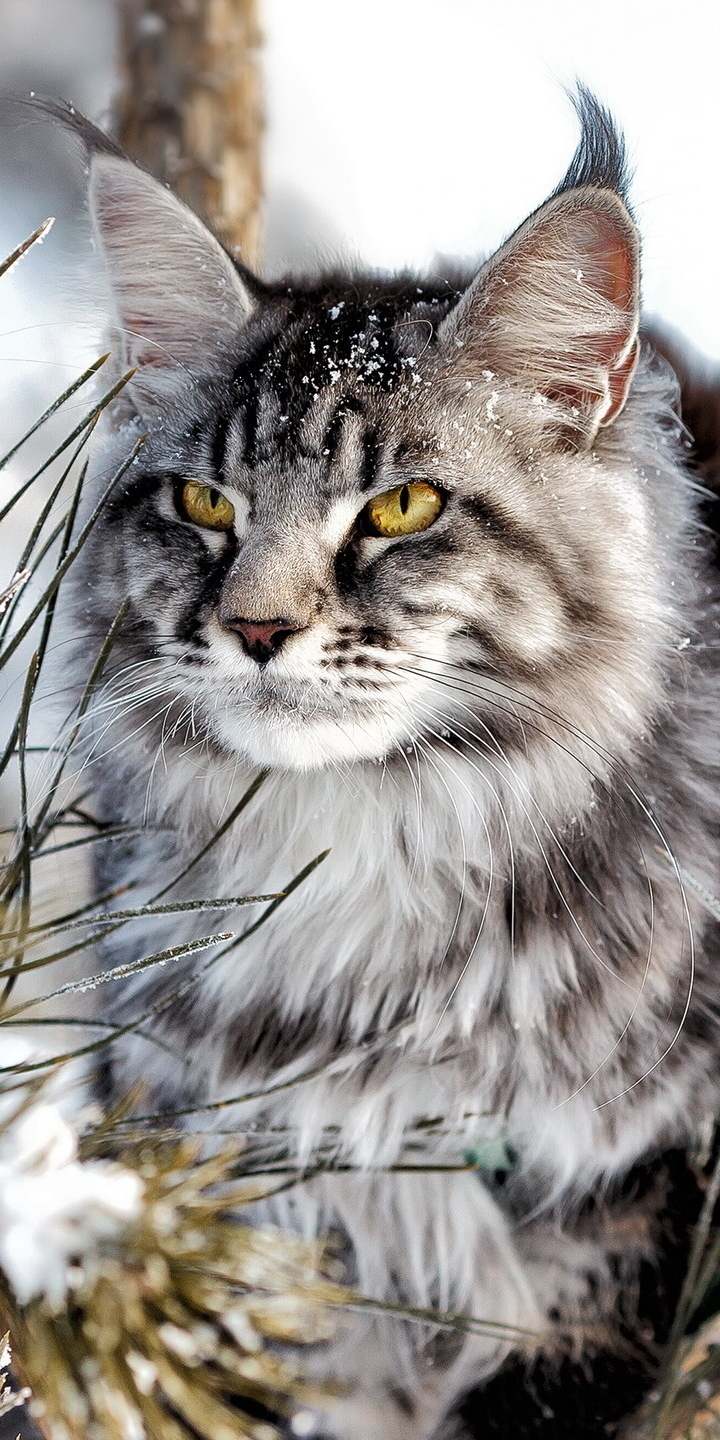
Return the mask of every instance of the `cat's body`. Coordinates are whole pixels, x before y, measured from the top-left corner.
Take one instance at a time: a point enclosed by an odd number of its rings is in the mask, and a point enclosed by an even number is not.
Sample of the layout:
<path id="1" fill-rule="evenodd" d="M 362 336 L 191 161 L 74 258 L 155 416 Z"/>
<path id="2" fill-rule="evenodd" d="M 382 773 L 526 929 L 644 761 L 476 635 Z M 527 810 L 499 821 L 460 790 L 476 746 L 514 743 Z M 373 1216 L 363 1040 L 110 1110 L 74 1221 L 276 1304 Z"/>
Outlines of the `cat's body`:
<path id="1" fill-rule="evenodd" d="M 246 1131 L 310 1171 L 332 1160 L 341 1171 L 309 1179 L 269 1207 L 274 1218 L 346 1237 L 351 1276 L 376 1298 L 462 1313 L 547 1334 L 607 1338 L 621 1278 L 652 1248 L 648 1228 L 584 1211 L 640 1158 L 686 1142 L 719 1101 L 715 927 L 676 868 L 718 890 L 719 739 L 716 600 L 672 417 L 670 380 L 647 353 L 634 376 L 637 326 L 636 239 L 620 198 L 619 152 L 604 115 L 586 101 L 584 145 L 563 186 L 472 282 L 333 279 L 313 287 L 260 287 L 238 272 L 173 199 L 121 159 L 94 149 L 94 212 L 113 281 L 127 357 L 141 367 L 106 445 L 95 492 L 144 429 L 149 439 L 97 528 L 74 587 L 85 674 L 126 594 L 132 601 L 95 707 L 89 748 L 101 817 L 138 827 L 131 839 L 106 843 L 98 889 L 133 883 L 132 902 L 281 891 L 325 850 L 330 851 L 251 936 L 125 982 L 105 1011 L 124 1022 L 158 1006 L 156 1015 L 114 1048 L 106 1079 L 115 1094 L 141 1078 L 148 1087 L 143 1109 L 183 1110 L 272 1088 L 271 1096 L 188 1116 L 189 1125 Z M 326 1425 L 353 1440 L 431 1437 L 462 1392 L 496 1367 L 509 1345 L 482 1334 L 441 1344 L 426 1328 L 364 1318 L 317 1362 L 347 1384 Z M 194 912 L 124 926 L 104 946 L 108 965 L 247 923 L 261 911 Z M 508 1177 L 458 1168 L 488 1140 L 502 1141 L 515 1166 Z M 270 772 L 225 834 L 191 865 L 263 770 Z M 408 531 L 400 517 L 425 504 L 432 519 Z M 376 526 L 389 494 L 395 530 Z"/>

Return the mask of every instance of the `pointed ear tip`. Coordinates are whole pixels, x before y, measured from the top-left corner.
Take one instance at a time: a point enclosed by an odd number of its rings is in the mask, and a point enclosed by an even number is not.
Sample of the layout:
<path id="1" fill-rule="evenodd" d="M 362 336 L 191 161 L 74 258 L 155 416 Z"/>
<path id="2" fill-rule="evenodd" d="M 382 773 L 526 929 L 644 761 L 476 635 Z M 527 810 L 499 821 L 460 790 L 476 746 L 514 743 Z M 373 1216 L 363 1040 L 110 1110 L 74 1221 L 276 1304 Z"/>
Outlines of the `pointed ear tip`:
<path id="1" fill-rule="evenodd" d="M 122 168 L 132 163 L 129 159 L 110 153 L 96 150 L 90 153 L 88 160 L 88 165 L 90 176 L 111 172 Z"/>
<path id="2" fill-rule="evenodd" d="M 617 304 L 636 309 L 639 303 L 641 245 L 638 228 L 621 197 L 612 189 L 584 186 L 558 197 L 567 203 L 552 218 L 561 217 L 573 236 L 572 245 L 576 253 L 585 254 L 590 265 L 600 264 L 602 270 L 613 277 L 617 292 L 606 296 Z"/>
<path id="3" fill-rule="evenodd" d="M 623 198 L 614 189 L 591 186 L 584 186 L 565 193 L 561 198 L 569 202 L 567 208 L 570 214 L 590 213 L 602 221 L 609 222 L 617 232 L 619 228 L 628 240 L 639 245 L 639 234 L 637 226 Z"/>
<path id="4" fill-rule="evenodd" d="M 129 157 L 101 152 L 97 152 L 89 158 L 89 172 L 88 187 L 91 198 L 99 196 L 105 191 L 116 190 L 123 185 L 134 189 L 141 188 L 147 191 L 158 191 L 165 192 L 166 188 L 133 160 Z"/>
<path id="5" fill-rule="evenodd" d="M 96 152 L 88 157 L 88 192 L 91 210 L 95 211 L 98 203 L 109 190 L 116 187 L 118 178 L 123 170 L 128 168 L 131 163 L 116 156 L 100 152 Z"/>

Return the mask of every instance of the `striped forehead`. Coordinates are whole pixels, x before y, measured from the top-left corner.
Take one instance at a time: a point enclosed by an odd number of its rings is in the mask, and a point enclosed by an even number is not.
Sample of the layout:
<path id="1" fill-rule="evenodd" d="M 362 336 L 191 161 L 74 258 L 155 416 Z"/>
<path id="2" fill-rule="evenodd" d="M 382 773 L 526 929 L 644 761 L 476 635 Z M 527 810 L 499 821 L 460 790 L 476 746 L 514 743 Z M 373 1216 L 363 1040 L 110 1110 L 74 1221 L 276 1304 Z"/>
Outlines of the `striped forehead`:
<path id="1" fill-rule="evenodd" d="M 228 418 L 222 439 L 222 455 L 215 446 L 214 467 L 218 478 L 231 487 L 251 493 L 274 477 L 281 488 L 310 488 L 315 498 L 328 503 L 336 498 L 370 491 L 377 483 L 385 453 L 382 433 L 384 428 L 375 397 L 327 392 L 317 395 L 314 403 L 294 417 L 282 409 L 277 397 L 269 393 L 261 396 L 253 415 L 249 435 L 247 407 L 240 407 Z"/>
<path id="2" fill-rule="evenodd" d="M 284 325 L 262 341 L 236 368 L 222 414 L 218 417 L 213 447 L 217 475 L 231 465 L 248 470 L 281 454 L 285 460 L 337 449 L 343 417 L 371 409 L 373 398 L 396 389 L 405 375 L 409 361 L 400 351 L 393 316 L 379 305 L 353 306 L 341 300 L 335 304 L 319 305 L 285 319 Z"/>

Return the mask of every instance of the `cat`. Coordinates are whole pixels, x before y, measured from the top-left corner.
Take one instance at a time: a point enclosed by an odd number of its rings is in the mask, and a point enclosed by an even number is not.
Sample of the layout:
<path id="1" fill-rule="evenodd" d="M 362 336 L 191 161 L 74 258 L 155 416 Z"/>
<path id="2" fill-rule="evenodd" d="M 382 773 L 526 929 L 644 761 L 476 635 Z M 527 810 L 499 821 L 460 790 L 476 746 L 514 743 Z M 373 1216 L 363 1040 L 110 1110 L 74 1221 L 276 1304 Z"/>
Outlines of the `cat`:
<path id="1" fill-rule="evenodd" d="M 655 1195 L 634 1205 L 612 1199 L 633 1165 L 685 1145 L 719 1105 L 717 927 L 684 874 L 717 893 L 720 808 L 717 591 L 677 419 L 675 381 L 639 334 L 639 236 L 628 206 L 624 144 L 606 110 L 580 89 L 581 142 L 561 185 L 475 273 L 431 276 L 330 273 L 317 280 L 264 283 L 226 252 L 194 215 L 80 116 L 64 116 L 86 146 L 92 223 L 110 287 L 117 369 L 136 368 L 107 425 L 85 501 L 90 507 L 141 434 L 143 449 L 110 496 L 72 577 L 73 677 L 78 693 L 126 596 L 128 608 L 89 713 L 85 774 L 101 818 L 130 828 L 98 848 L 97 893 L 130 884 L 133 901 L 287 893 L 256 928 L 236 909 L 178 914 L 125 924 L 102 947 L 108 967 L 211 933 L 238 931 L 238 939 L 101 989 L 102 1017 L 123 1024 L 156 1012 L 112 1046 L 100 1079 L 109 1099 L 142 1081 L 145 1109 L 248 1137 L 249 1153 L 281 1155 L 305 1177 L 264 1206 L 263 1217 L 336 1239 L 350 1282 L 381 1301 L 479 1317 L 513 1331 L 465 1333 L 385 1316 L 353 1316 L 312 1360 L 318 1376 L 340 1382 L 316 1432 L 340 1440 L 427 1440 L 441 1433 L 462 1397 L 529 1344 L 549 1355 L 613 1345 L 641 1265 L 653 1256 Z"/>

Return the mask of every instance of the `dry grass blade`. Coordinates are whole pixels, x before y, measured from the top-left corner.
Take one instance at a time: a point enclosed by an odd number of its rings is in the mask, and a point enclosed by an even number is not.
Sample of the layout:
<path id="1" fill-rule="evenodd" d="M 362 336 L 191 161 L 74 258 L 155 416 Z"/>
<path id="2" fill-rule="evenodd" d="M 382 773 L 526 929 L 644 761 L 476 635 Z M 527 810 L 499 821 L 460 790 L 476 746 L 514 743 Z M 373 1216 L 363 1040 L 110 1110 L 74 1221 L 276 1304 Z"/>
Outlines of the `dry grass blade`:
<path id="1" fill-rule="evenodd" d="M 64 995 L 85 993 L 90 990 L 166 964 L 194 954 L 233 938 L 233 931 L 204 937 L 159 951 L 141 959 L 120 965 L 63 985 L 38 997 L 26 1001 L 10 1010 L 0 1013 L 0 1025 L 37 1005 Z M 27 1067 L 14 1066 L 13 1073 L 25 1073 L 26 1068 L 40 1068 L 35 1066 Z M 0 1075 L 4 1071 L 0 1065 Z"/>
<path id="2" fill-rule="evenodd" d="M 0 669 L 6 664 L 55 594 L 67 572 L 86 542 L 114 489 L 136 458 L 145 440 L 144 435 L 137 442 L 128 458 L 119 468 L 109 483 L 74 545 L 59 565 L 38 601 L 11 640 L 0 654 Z"/>
<path id="3" fill-rule="evenodd" d="M 37 936 L 37 940 L 27 943 L 39 943 L 48 933 L 90 925 L 108 925 L 117 921 L 197 911 L 224 910 L 251 904 L 267 902 L 276 899 L 282 891 L 271 894 L 237 897 L 221 897 L 158 905 L 148 904 L 125 910 L 115 909 L 98 911 L 65 919 L 61 917 L 41 924 L 28 927 L 27 936 Z M 4 939 L 16 938 L 21 932 L 5 931 Z"/>
<path id="4" fill-rule="evenodd" d="M 7 1382 L 7 1372 L 10 1366 L 12 1357 L 9 1331 L 0 1340 L 0 1418 L 24 1403 L 30 1396 L 30 1392 L 27 1387 L 19 1392 L 14 1391 Z"/>
<path id="5" fill-rule="evenodd" d="M 90 366 L 54 401 L 31 427 L 0 459 L 0 469 L 4 468 L 26 443 L 47 421 L 60 410 L 63 404 L 96 374 L 109 358 L 109 354 L 103 354 Z M 0 519 L 3 519 L 10 509 L 25 492 L 34 477 L 23 486 L 11 498 L 10 504 L 0 513 Z"/>
<path id="6" fill-rule="evenodd" d="M 88 427 L 92 426 L 100 415 L 120 392 L 132 377 L 132 371 L 126 374 L 106 393 L 33 474 L 20 486 L 14 492 L 0 513 L 0 523 L 4 520 L 12 509 L 23 497 L 31 487 Z M 84 372 L 82 376 L 67 390 L 0 460 L 0 469 L 5 465 L 48 418 L 57 411 L 61 404 L 83 384 L 87 382 L 108 357 L 103 356 Z"/>
<path id="7" fill-rule="evenodd" d="M 0 618 L 4 615 L 10 604 L 17 594 L 21 592 L 30 577 L 31 570 L 21 570 L 16 572 L 8 586 L 6 586 L 0 594 Z"/>
<path id="8" fill-rule="evenodd" d="M 103 1244 L 99 1263 L 76 1277 L 69 1311 L 57 1313 L 41 1298 L 19 1308 L 7 1290 L 3 1296 L 23 1374 L 39 1402 L 41 1425 L 51 1440 L 85 1440 L 93 1430 L 110 1440 L 125 1440 L 129 1433 L 152 1435 L 157 1440 L 236 1440 L 241 1435 L 266 1440 L 277 1435 L 275 1427 L 246 1413 L 243 1400 L 260 1401 L 280 1415 L 322 1399 L 303 1382 L 296 1365 L 278 1357 L 273 1345 L 279 1339 L 299 1345 L 328 1338 L 333 1328 L 329 1308 L 345 1303 L 349 1295 L 324 1273 L 323 1251 L 315 1245 L 271 1231 L 249 1230 L 239 1223 L 237 1212 L 248 1192 L 227 1186 L 229 1154 L 201 1163 L 196 1145 L 186 1142 L 148 1148 L 140 1163 L 145 1194 L 138 1220 L 116 1241 Z"/>
<path id="9" fill-rule="evenodd" d="M 622 1440 L 720 1440 L 720 1315 L 715 1315 L 697 1328 L 697 1317 L 710 1292 L 720 1281 L 720 1233 L 714 1226 L 720 1191 L 720 1151 L 707 1182 L 702 1209 L 694 1230 L 688 1266 L 657 1384 L 650 1399 L 622 1430 Z"/>
<path id="10" fill-rule="evenodd" d="M 54 217 L 49 217 L 25 240 L 8 255 L 0 264 L 0 277 L 6 274 L 35 244 L 40 243 L 49 232 L 54 223 Z"/>

